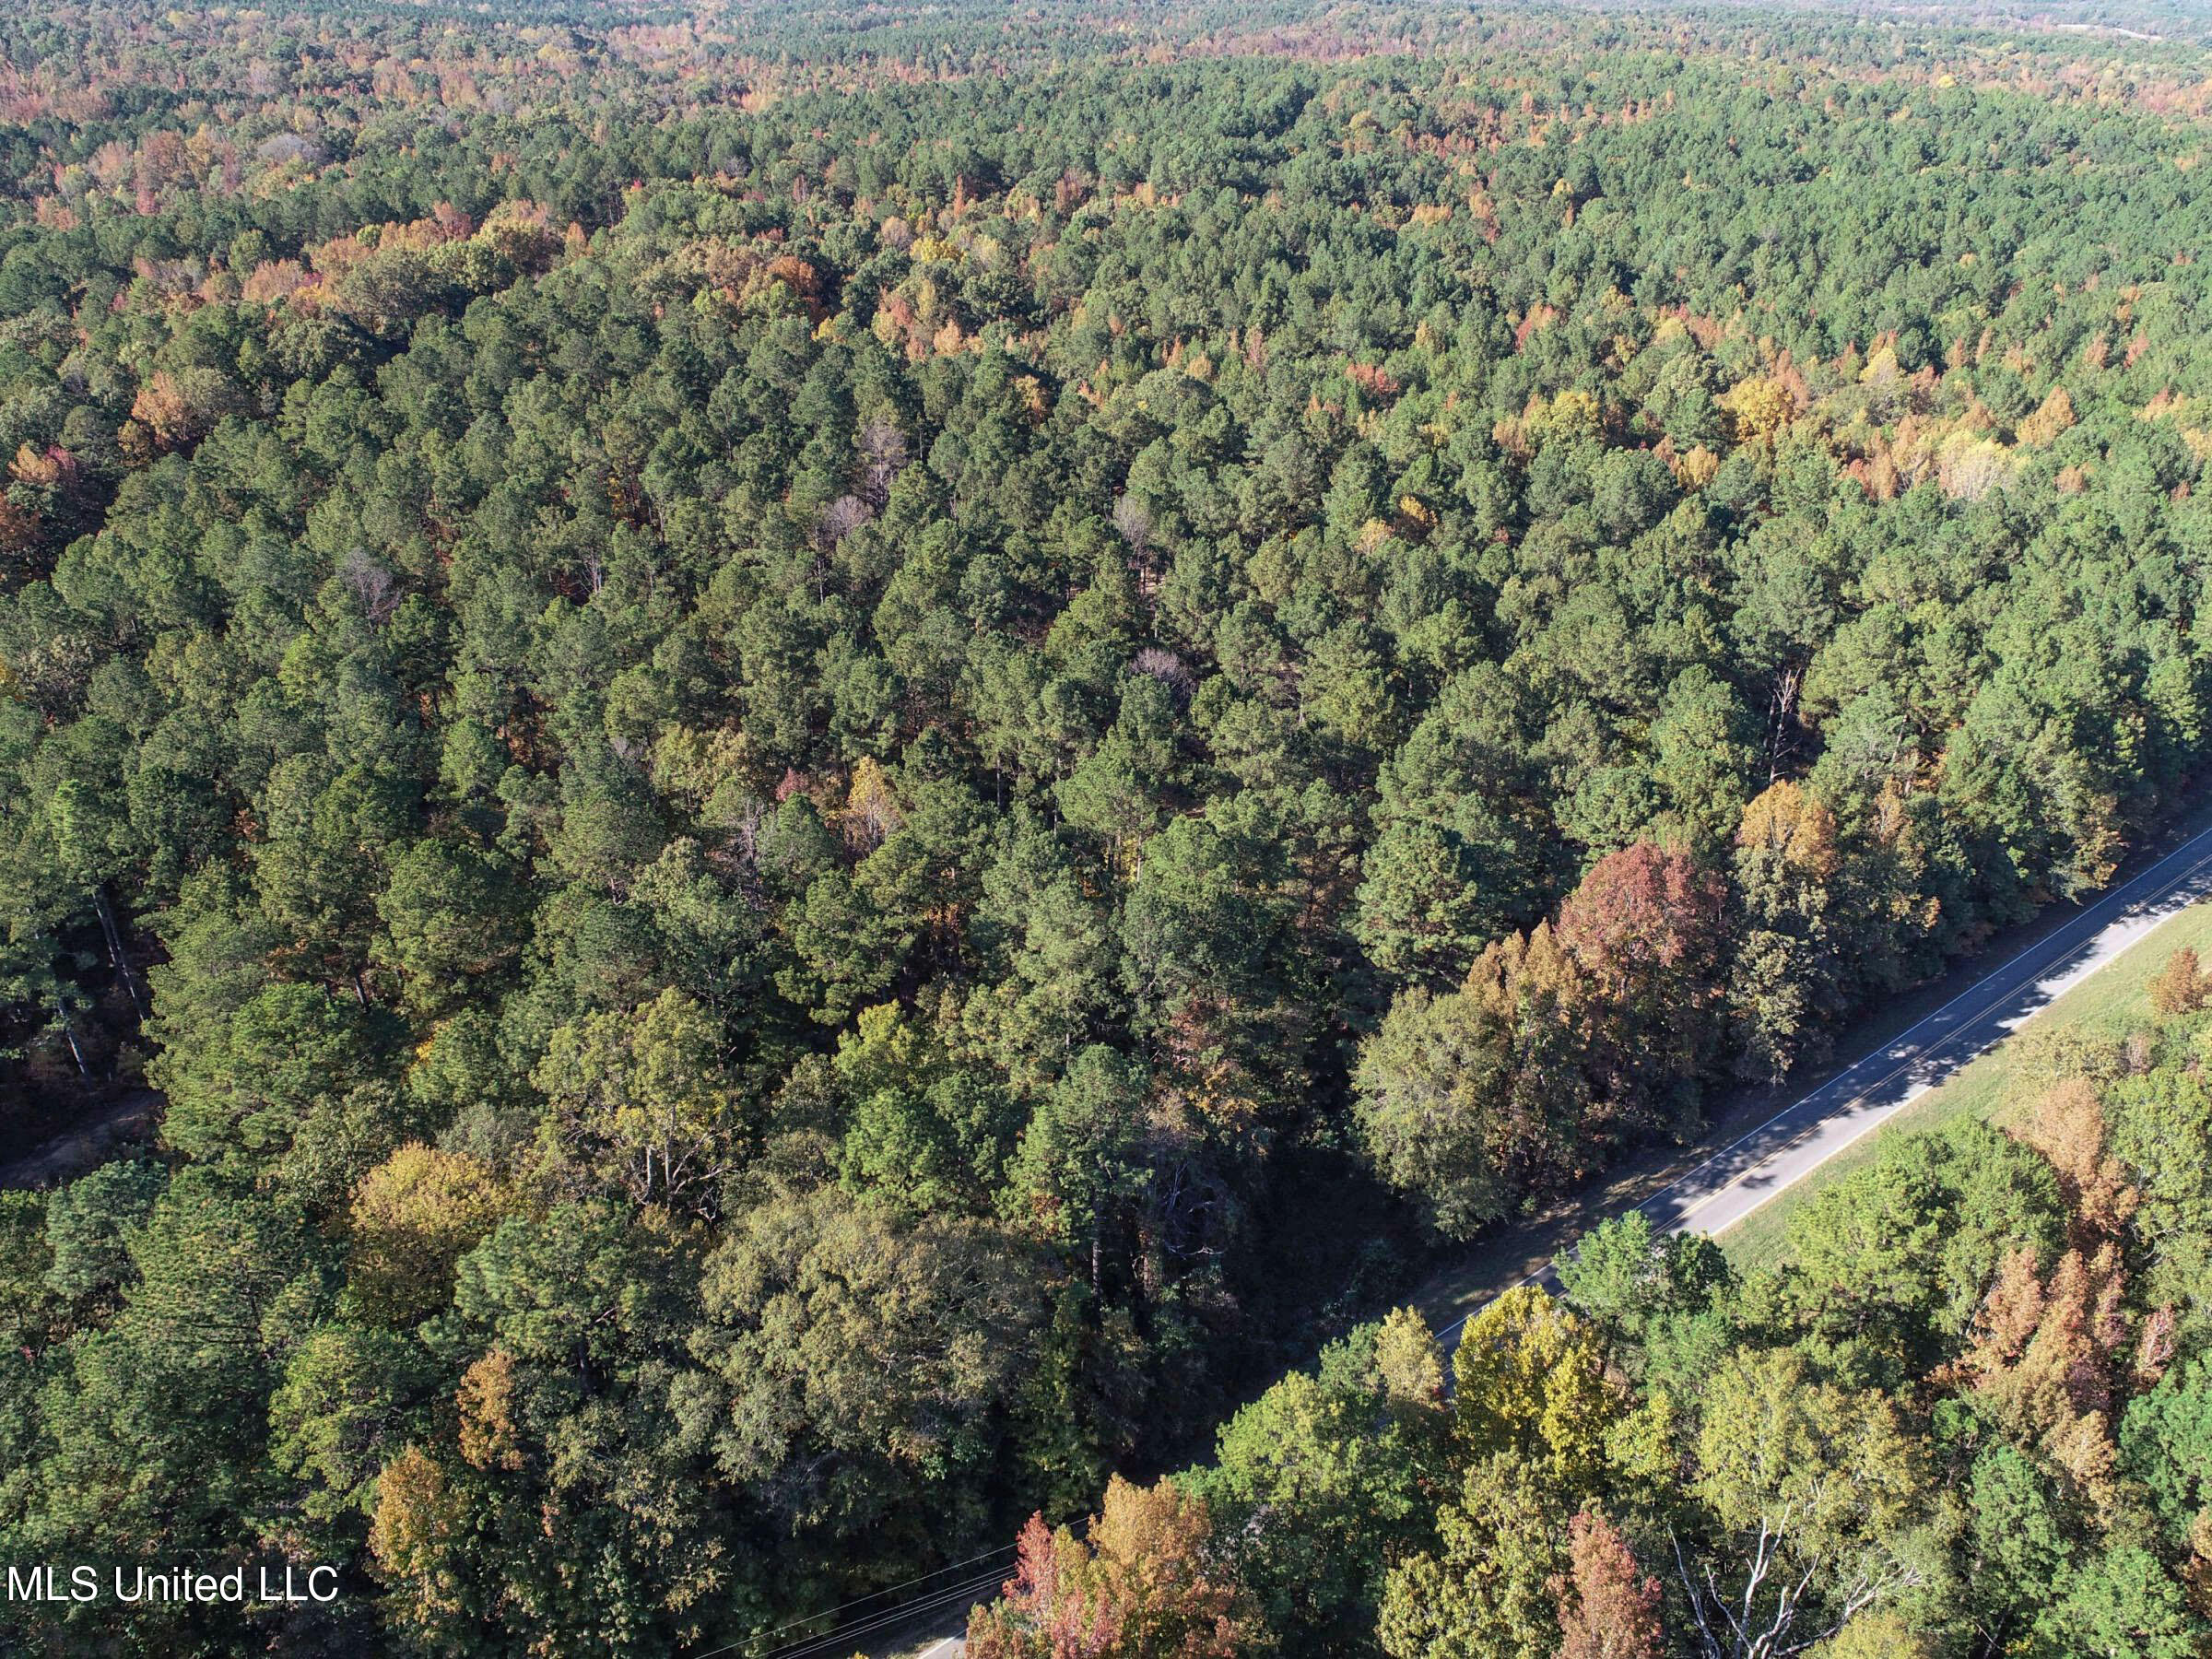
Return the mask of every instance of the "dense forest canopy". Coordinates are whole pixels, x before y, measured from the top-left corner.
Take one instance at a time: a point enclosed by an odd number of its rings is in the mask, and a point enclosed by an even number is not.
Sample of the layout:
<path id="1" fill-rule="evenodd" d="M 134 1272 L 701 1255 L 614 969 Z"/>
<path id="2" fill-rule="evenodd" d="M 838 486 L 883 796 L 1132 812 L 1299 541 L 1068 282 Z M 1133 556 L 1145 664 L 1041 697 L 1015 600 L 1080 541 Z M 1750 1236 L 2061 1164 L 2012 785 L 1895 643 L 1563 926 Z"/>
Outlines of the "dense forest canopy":
<path id="1" fill-rule="evenodd" d="M 1831 1458 L 1794 1610 L 1857 1652 L 2186 1653 L 2206 1630 L 2206 1309 L 2197 1083 L 2177 1025 L 2162 1085 L 2082 1183 L 2095 1098 L 2036 1147 L 1932 1151 L 1898 1206 L 1847 1217 L 1920 1289 L 1728 1281 L 1706 1254 L 1612 1241 L 1621 1286 L 1514 1303 L 1440 1404 L 1444 1361 L 1406 1321 L 1366 1327 L 1268 1399 L 1366 1474 L 1303 1512 L 1259 1467 L 1295 1435 L 1234 1406 L 1399 1289 L 1428 1250 L 1502 1224 L 1641 1145 L 1695 1135 L 1716 1089 L 1819 1057 L 1842 1019 L 2050 901 L 2095 888 L 2200 771 L 2206 737 L 2212 57 L 2178 7 L 2088 5 L 1983 17 L 1348 6 L 159 7 L 91 0 L 0 18 L 0 1141 L 19 1156 L 118 1101 L 153 1112 L 146 1144 L 49 1190 L 0 1194 L 0 1546 L 8 1560 L 338 1562 L 335 1606 L 41 1607 L 0 1642 L 153 1652 L 640 1653 L 716 1648 L 1023 1535 L 1025 1591 L 977 1641 L 1027 1655 L 1063 1603 L 1131 1653 L 1645 1653 L 1571 1641 L 1606 1595 L 1696 1653 L 1762 1515 L 1813 1500 L 1751 1457 L 1760 1411 Z M 1152 1613 L 1113 1599 L 1151 1571 L 1206 1591 Z M 1184 1462 L 1226 1420 L 1218 1462 L 1169 1487 L 1109 1482 Z M 1994 1573 L 2041 1601 L 1960 1599 Z M 1982 1557 L 2033 1523 L 2036 1560 Z"/>

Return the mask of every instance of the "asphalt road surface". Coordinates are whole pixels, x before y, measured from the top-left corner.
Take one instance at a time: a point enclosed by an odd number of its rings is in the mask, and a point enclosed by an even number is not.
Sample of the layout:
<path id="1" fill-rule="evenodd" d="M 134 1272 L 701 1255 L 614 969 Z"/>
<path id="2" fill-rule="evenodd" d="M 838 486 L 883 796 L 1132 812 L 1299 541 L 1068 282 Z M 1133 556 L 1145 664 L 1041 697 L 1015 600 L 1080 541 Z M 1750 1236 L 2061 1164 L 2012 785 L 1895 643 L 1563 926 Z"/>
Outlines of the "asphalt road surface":
<path id="1" fill-rule="evenodd" d="M 1951 1076 L 2077 983 L 2114 959 L 2177 912 L 2212 893 L 2212 829 L 2208 829 L 2083 910 L 2045 938 L 1998 962 L 1980 980 L 1879 1049 L 1856 1062 L 1637 1206 L 1662 1230 L 1718 1233 Z"/>
<path id="2" fill-rule="evenodd" d="M 1660 1231 L 1721 1231 L 1882 1124 L 2187 906 L 2212 895 L 2212 830 L 2199 813 L 2172 850 L 2131 862 L 2135 872 L 2086 905 L 2054 908 L 1997 948 L 1959 965 L 1922 998 L 1944 1001 L 1922 1013 L 1909 1006 L 1904 1029 L 1841 1045 L 1860 1056 L 1740 1132 L 1721 1128 L 1709 1147 L 1693 1148 L 1674 1163 L 1631 1171 L 1535 1221 L 1515 1229 L 1433 1276 L 1414 1300 L 1449 1348 L 1466 1321 L 1507 1288 L 1551 1279 L 1550 1256 L 1600 1219 L 1640 1208 Z M 956 1614 L 924 1610 L 900 1652 L 921 1647 L 929 1659 L 951 1659 L 963 1651 L 964 1606 Z"/>
<path id="3" fill-rule="evenodd" d="M 2212 830 L 2198 819 L 2194 833 L 2087 904 L 2049 912 L 2029 939 L 1961 964 L 1940 986 L 1941 1003 L 1860 1052 L 1858 1058 L 1711 1150 L 1692 1150 L 1688 1166 L 1630 1173 L 1560 1213 L 1524 1228 L 1431 1278 L 1416 1300 L 1448 1347 L 1466 1320 L 1506 1288 L 1529 1282 L 1553 1283 L 1549 1256 L 1599 1219 L 1641 1209 L 1659 1231 L 1720 1232 L 1873 1130 L 1921 1095 L 1943 1083 L 2071 988 L 2131 947 L 2171 915 L 2212 895 Z"/>

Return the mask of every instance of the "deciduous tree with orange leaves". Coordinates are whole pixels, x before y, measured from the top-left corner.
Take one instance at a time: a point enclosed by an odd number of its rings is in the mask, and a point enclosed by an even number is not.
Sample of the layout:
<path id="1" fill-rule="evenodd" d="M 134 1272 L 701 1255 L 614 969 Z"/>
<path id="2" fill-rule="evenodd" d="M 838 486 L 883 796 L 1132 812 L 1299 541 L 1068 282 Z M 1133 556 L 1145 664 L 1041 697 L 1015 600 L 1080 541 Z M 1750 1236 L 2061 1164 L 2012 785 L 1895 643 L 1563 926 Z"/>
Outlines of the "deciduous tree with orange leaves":
<path id="1" fill-rule="evenodd" d="M 968 1650 L 979 1659 L 1238 1659 L 1264 1645 L 1264 1630 L 1249 1594 L 1233 1574 L 1203 1501 L 1183 1493 L 1169 1479 L 1141 1488 L 1115 1477 L 1109 1483 L 1102 1507 L 1079 1540 L 1066 1528 L 1050 1530 L 1034 1515 L 1021 1533 L 1015 1576 L 1006 1583 L 1003 1599 L 974 1613 L 967 1632 Z"/>

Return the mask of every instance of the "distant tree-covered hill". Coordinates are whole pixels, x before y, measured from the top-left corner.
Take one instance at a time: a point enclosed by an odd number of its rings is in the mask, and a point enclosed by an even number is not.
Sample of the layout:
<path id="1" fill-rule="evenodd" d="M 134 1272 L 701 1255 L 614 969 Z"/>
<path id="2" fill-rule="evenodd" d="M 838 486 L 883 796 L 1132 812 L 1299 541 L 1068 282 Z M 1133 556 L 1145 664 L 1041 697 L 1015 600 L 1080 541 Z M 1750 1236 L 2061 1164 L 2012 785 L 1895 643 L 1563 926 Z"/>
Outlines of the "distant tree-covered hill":
<path id="1" fill-rule="evenodd" d="M 159 1140 L 54 1192 L 0 1201 L 0 1555 L 11 1560 L 340 1562 L 335 1606 L 22 1608 L 25 1650 L 657 1653 L 735 1641 L 1108 1502 L 1109 1476 L 1182 1462 L 1253 1386 L 1379 1303 L 1428 1247 L 1497 1225 L 1644 1143 L 1695 1132 L 1712 1090 L 1818 1055 L 1840 1020 L 2050 900 L 2093 888 L 2201 770 L 2206 740 L 2212 64 L 2158 9 L 2025 19 L 1305 6 L 1255 7 L 42 6 L 0 23 L 0 1129 L 19 1149 L 120 1088 L 160 1091 Z M 1873 1387 L 1920 1524 L 1966 1489 L 1948 1396 L 1902 1379 L 1969 1350 L 1897 1347 L 1878 1378 L 1793 1335 L 1731 1363 L 1745 1414 L 1784 1394 L 1830 1446 Z M 1233 1651 L 1422 1653 L 1371 1572 L 1322 1610 L 1219 1608 Z M 2195 1535 L 2050 1457 L 2080 1550 L 2183 1596 Z M 1499 1469 L 1436 1526 L 1359 1534 L 1359 1560 L 1453 1562 L 1531 1475 Z M 1581 1574 L 1663 1536 L 1670 1441 L 1651 1424 L 1650 1508 L 1551 1537 Z M 1174 1496 L 1117 1487 L 1130 1536 L 1198 1535 Z M 1989 1251 L 1956 1263 L 1954 1321 L 2029 1271 Z M 1923 1622 L 1934 1653 L 2006 1653 L 2021 1629 Z M 1527 1340 L 1641 1367 L 1533 1309 Z M 1685 1540 L 1756 1531 L 1750 1509 L 1691 1513 Z M 2172 1298 L 2172 1366 L 2201 1352 L 2200 1314 Z M 1931 1531 L 1944 1573 L 1995 1571 Z"/>

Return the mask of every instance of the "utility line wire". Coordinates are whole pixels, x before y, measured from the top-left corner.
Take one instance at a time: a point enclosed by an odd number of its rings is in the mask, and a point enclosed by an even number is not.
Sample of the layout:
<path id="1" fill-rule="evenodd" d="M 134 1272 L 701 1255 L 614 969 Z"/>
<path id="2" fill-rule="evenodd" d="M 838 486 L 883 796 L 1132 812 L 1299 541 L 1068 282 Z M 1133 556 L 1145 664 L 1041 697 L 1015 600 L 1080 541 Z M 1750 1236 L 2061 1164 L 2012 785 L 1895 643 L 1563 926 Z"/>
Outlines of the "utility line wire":
<path id="1" fill-rule="evenodd" d="M 773 1659 L 805 1659 L 809 1654 L 828 1659 L 833 1649 L 841 1649 L 853 1640 L 899 1624 L 927 1610 L 982 1596 L 1000 1578 L 995 1570 L 953 1588 L 925 1595 L 776 1651 Z"/>
<path id="2" fill-rule="evenodd" d="M 994 1558 L 1014 1556 L 1017 1546 L 1005 1545 L 902 1582 L 768 1630 L 757 1630 L 731 1643 L 698 1655 L 694 1659 L 713 1659 L 753 1642 L 771 1639 L 818 1619 L 847 1612 L 885 1596 Z M 887 1611 L 895 1614 L 969 1591 L 971 1581 L 963 1581 L 952 1589 L 927 1592 Z M 801 1644 L 822 1641 L 843 1632 L 848 1625 L 839 1625 L 817 1635 L 795 1639 Z M 1004 1567 L 995 1567 L 982 1575 L 981 1583 L 998 1578 Z M 791 1643 L 773 1651 L 782 1653 Z"/>

